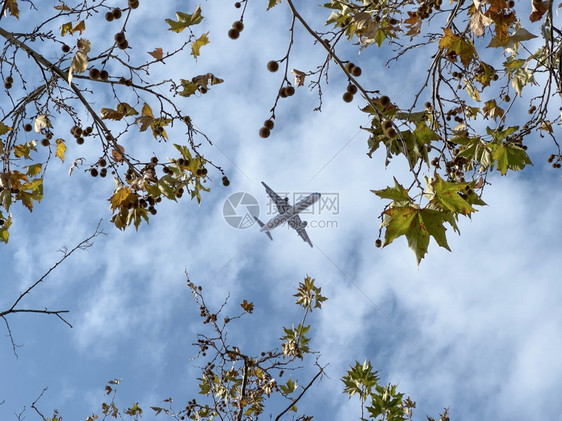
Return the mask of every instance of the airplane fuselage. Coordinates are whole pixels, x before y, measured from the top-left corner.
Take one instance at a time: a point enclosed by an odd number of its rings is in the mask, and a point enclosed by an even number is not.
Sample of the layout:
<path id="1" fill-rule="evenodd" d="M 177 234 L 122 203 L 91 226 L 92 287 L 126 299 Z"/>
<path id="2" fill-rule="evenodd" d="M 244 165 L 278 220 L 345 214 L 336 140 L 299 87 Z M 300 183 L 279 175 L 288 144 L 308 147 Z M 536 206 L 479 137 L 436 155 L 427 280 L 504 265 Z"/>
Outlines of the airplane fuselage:
<path id="1" fill-rule="evenodd" d="M 321 195 L 320 193 L 313 193 L 308 196 L 289 208 L 285 213 L 279 214 L 272 218 L 265 224 L 261 227 L 260 231 L 265 232 L 270 231 L 285 222 L 289 221 L 303 211 L 316 202 L 320 199 Z"/>

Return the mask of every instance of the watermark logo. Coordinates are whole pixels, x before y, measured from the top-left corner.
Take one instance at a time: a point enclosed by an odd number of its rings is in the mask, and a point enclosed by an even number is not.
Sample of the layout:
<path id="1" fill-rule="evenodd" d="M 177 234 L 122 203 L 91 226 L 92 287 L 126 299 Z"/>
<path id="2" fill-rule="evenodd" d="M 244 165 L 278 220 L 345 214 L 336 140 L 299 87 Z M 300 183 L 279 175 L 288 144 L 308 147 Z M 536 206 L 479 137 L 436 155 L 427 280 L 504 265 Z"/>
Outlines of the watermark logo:
<path id="1" fill-rule="evenodd" d="M 249 228 L 255 224 L 255 218 L 258 218 L 260 213 L 259 204 L 254 196 L 245 192 L 238 192 L 229 196 L 225 201 L 223 205 L 223 216 L 226 222 L 231 226 L 237 229 L 245 229 Z"/>
<path id="2" fill-rule="evenodd" d="M 339 193 L 327 192 L 321 194 L 320 199 L 316 202 L 301 212 L 302 215 L 338 215 L 340 210 L 340 198 Z M 286 192 L 280 192 L 278 195 L 290 205 L 294 205 L 309 196 L 312 192 L 295 192 L 291 194 Z M 266 214 L 272 216 L 278 213 L 277 207 L 274 201 L 270 198 L 268 199 L 266 210 L 267 210 Z"/>

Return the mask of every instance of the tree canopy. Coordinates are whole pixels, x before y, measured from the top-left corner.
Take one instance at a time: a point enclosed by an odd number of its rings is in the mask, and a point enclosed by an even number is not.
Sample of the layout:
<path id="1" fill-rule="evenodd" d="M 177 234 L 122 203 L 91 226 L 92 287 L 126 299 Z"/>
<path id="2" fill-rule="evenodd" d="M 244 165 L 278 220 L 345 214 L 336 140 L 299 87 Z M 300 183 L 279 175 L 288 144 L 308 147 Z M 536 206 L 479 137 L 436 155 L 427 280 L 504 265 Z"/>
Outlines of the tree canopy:
<path id="1" fill-rule="evenodd" d="M 560 123 L 558 112 L 562 83 L 559 72 L 561 31 L 553 24 L 555 4 L 551 1 L 516 2 L 503 0 L 463 1 L 335 1 L 318 6 L 325 15 L 325 26 L 316 28 L 292 1 L 269 0 L 262 8 L 289 7 L 290 13 L 288 48 L 285 57 L 267 62 L 267 70 L 280 73 L 280 85 L 268 118 L 256 131 L 263 138 L 275 135 L 276 111 L 279 100 L 293 95 L 296 89 L 308 86 L 319 93 L 318 111 L 322 106 L 322 85 L 328 82 L 328 72 L 342 72 L 349 81 L 342 100 L 361 104 L 358 111 L 370 115 L 371 125 L 363 128 L 368 136 L 366 152 L 370 156 L 380 150 L 388 165 L 396 158 L 407 160 L 411 179 L 395 179 L 395 185 L 371 191 L 386 202 L 381 215 L 381 238 L 375 244 L 383 247 L 404 235 L 418 262 L 425 256 L 431 236 L 440 247 L 449 248 L 446 236 L 447 226 L 458 232 L 458 217 L 470 216 L 485 204 L 482 195 L 492 171 L 505 175 L 532 165 L 527 149 L 540 136 L 552 140 L 552 153 L 546 158 L 557 169 L 562 158 L 556 138 Z M 157 47 L 150 51 L 127 38 L 128 25 L 136 25 L 135 12 L 140 2 L 132 0 L 123 9 L 114 1 L 60 3 L 54 6 L 33 5 L 25 11 L 21 1 L 13 0 L 2 2 L 3 25 L 22 18 L 12 33 L 0 26 L 0 35 L 5 39 L 1 67 L 5 93 L 0 124 L 2 158 L 2 204 L 0 240 L 7 243 L 12 219 L 9 208 L 18 201 L 30 210 L 43 196 L 43 179 L 52 156 L 64 163 L 67 149 L 87 143 L 99 145 L 96 160 L 79 158 L 67 165 L 69 174 L 79 167 L 94 177 L 113 177 L 109 203 L 116 228 L 137 227 L 156 213 L 161 200 L 178 200 L 185 193 L 201 202 L 203 192 L 208 192 L 211 173 L 219 172 L 226 187 L 230 181 L 212 157 L 203 157 L 200 144 L 211 141 L 194 123 L 183 105 L 197 101 L 213 86 L 228 81 L 228 75 L 201 74 L 175 79 L 153 80 L 150 71 L 188 53 L 196 61 L 213 36 L 197 28 L 204 20 L 204 5 L 181 11 L 166 20 L 170 38 L 182 39 L 177 49 Z M 368 86 L 361 81 L 361 60 L 381 49 L 391 55 L 381 71 L 408 63 L 414 53 L 427 57 L 420 71 L 416 68 L 408 103 L 396 103 L 381 86 Z M 292 69 L 293 31 L 300 24 L 325 54 L 325 60 L 312 69 Z M 132 135 L 140 140 L 172 144 L 159 156 L 136 156 L 134 147 L 124 146 Z M 243 43 L 244 18 L 247 7 L 260 7 L 248 1 L 233 2 L 241 15 L 228 31 L 229 38 Z M 103 24 L 105 35 L 92 42 L 89 35 L 94 26 Z M 348 57 L 350 43 L 362 55 Z M 529 112 L 524 120 L 521 110 L 526 107 Z"/>

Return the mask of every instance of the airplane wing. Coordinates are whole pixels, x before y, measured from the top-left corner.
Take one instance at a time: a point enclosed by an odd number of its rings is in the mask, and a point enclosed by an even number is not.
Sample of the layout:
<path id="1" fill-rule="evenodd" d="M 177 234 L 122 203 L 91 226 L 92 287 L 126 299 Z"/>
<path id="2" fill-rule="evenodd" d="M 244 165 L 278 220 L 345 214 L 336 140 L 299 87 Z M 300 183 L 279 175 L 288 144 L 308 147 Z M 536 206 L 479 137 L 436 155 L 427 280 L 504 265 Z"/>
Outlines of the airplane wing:
<path id="1" fill-rule="evenodd" d="M 305 229 L 307 223 L 302 221 L 298 215 L 297 215 L 289 221 L 289 226 L 297 231 L 298 235 L 306 242 L 311 246 L 309 247 L 314 247 Z"/>
<path id="2" fill-rule="evenodd" d="M 267 193 L 276 205 L 278 213 L 281 214 L 285 213 L 287 210 L 291 208 L 291 205 L 289 205 L 288 200 L 283 199 L 268 186 L 262 181 L 262 183 L 265 188 Z"/>

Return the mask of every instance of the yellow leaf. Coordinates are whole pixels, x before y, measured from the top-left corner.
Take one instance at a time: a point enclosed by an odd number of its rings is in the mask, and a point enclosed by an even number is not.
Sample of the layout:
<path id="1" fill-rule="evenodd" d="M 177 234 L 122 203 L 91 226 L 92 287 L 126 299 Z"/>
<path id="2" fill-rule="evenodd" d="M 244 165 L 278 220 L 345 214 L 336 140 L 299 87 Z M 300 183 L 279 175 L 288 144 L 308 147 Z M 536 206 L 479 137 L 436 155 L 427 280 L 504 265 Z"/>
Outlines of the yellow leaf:
<path id="1" fill-rule="evenodd" d="M 129 201 L 131 195 L 133 194 L 130 187 L 123 187 L 118 189 L 109 200 L 111 204 L 112 211 L 114 211 L 118 208 L 125 204 Z"/>
<path id="2" fill-rule="evenodd" d="M 67 11 L 71 11 L 71 10 L 64 2 L 60 2 L 63 3 L 54 7 L 56 10 Z"/>
<path id="3" fill-rule="evenodd" d="M 59 158 L 63 163 L 64 161 L 64 156 L 66 149 L 67 149 L 63 139 L 60 138 L 56 140 L 56 142 L 57 146 L 55 156 Z"/>
<path id="4" fill-rule="evenodd" d="M 28 169 L 26 170 L 26 174 L 32 177 L 36 175 L 41 172 L 42 168 L 42 164 L 41 163 L 37 163 L 37 164 L 30 165 L 25 167 L 24 168 Z"/>
<path id="5" fill-rule="evenodd" d="M 0 135 L 2 135 L 6 133 L 11 130 L 12 130 L 12 128 L 6 125 L 1 122 L 0 123 Z"/>
<path id="6" fill-rule="evenodd" d="M 197 40 L 192 43 L 192 54 L 196 59 L 200 54 L 200 48 L 205 45 L 209 44 L 208 33 L 209 32 L 206 33 L 201 35 Z"/>
<path id="7" fill-rule="evenodd" d="M 154 118 L 151 107 L 146 103 L 144 103 L 142 110 L 142 112 L 141 112 L 143 116 L 149 116 L 153 118 Z"/>

